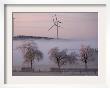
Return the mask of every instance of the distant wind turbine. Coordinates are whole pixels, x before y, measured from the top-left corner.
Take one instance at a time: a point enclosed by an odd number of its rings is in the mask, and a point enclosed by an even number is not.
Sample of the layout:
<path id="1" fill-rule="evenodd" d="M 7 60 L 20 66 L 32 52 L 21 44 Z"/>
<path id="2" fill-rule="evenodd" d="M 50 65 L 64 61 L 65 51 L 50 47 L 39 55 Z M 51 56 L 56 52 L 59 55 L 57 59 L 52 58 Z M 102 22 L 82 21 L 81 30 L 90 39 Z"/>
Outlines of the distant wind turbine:
<path id="1" fill-rule="evenodd" d="M 53 20 L 53 26 L 50 27 L 48 31 L 51 30 L 55 25 L 57 29 L 56 28 L 57 32 L 57 40 L 59 38 L 58 35 L 58 28 L 62 26 L 58 25 L 62 23 L 62 22 L 58 20 L 57 16 L 56 15 L 55 13 Z"/>

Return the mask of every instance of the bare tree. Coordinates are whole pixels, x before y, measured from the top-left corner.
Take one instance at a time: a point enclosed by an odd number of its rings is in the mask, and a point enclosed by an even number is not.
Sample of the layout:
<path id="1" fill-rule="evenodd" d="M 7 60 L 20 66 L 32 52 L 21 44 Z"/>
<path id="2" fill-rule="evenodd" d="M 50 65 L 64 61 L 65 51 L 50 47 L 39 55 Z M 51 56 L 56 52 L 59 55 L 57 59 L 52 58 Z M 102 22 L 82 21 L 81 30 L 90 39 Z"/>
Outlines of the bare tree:
<path id="1" fill-rule="evenodd" d="M 87 71 L 88 67 L 87 65 L 89 57 L 91 57 L 93 55 L 92 48 L 89 47 L 91 46 L 82 46 L 80 49 L 80 56 L 82 61 L 85 65 L 85 68 Z"/>
<path id="2" fill-rule="evenodd" d="M 49 52 L 50 56 L 49 56 L 51 60 L 52 60 L 56 63 L 58 67 L 60 72 L 61 72 L 61 66 L 65 64 L 66 64 L 67 60 L 66 59 L 67 57 L 66 50 L 64 50 L 60 51 L 58 47 L 54 47 L 56 48 L 52 48 Z"/>
<path id="3" fill-rule="evenodd" d="M 27 62 L 31 64 L 31 69 L 33 69 L 33 63 L 35 60 L 39 61 L 43 59 L 43 54 L 37 47 L 36 43 L 32 42 L 27 42 L 23 44 L 18 48 L 21 50 L 23 54 L 24 59 L 24 63 Z"/>
<path id="4" fill-rule="evenodd" d="M 60 72 L 61 72 L 61 66 L 62 66 L 68 63 L 71 64 L 75 63 L 75 62 L 77 58 L 76 57 L 76 53 L 74 52 L 69 53 L 71 54 L 67 54 L 67 50 L 65 49 L 60 51 L 58 47 L 54 47 L 56 48 L 52 48 L 49 52 L 50 56 L 49 56 L 51 60 L 52 60 L 56 63 L 58 67 Z"/>

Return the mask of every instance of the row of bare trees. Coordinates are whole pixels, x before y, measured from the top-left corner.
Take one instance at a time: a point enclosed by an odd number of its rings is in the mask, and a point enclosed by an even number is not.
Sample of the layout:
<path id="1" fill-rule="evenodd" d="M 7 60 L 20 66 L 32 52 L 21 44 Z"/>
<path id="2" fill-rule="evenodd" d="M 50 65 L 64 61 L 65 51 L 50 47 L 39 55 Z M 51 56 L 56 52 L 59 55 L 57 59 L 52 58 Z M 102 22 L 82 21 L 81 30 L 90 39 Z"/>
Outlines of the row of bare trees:
<path id="1" fill-rule="evenodd" d="M 58 67 L 60 72 L 61 70 L 61 66 L 62 66 L 68 63 L 71 64 L 75 63 L 77 59 L 77 54 L 74 52 L 69 53 L 68 55 L 67 50 L 67 49 L 61 50 L 57 47 L 54 47 L 56 48 L 52 48 L 49 52 L 48 51 L 49 57 Z M 43 54 L 38 48 L 36 44 L 37 43 L 31 42 L 27 42 L 29 43 L 25 43 L 18 48 L 22 51 L 24 59 L 24 63 L 28 62 L 29 63 L 31 64 L 31 69 L 33 69 L 33 63 L 35 60 L 39 61 L 43 59 Z M 86 69 L 88 68 L 87 64 L 88 62 L 88 58 L 92 56 L 94 51 L 97 52 L 98 52 L 97 50 L 92 48 L 88 46 L 82 46 L 80 49 L 80 53 L 79 57 L 80 55 L 80 59 L 85 65 L 85 69 Z"/>

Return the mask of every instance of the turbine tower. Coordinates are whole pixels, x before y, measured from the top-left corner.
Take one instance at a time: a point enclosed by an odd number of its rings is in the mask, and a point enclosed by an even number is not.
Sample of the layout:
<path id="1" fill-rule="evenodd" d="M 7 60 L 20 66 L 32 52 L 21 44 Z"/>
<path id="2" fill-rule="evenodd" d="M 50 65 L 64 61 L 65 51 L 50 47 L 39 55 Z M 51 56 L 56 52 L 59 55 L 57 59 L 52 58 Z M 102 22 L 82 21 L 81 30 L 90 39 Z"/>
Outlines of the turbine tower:
<path id="1" fill-rule="evenodd" d="M 58 28 L 62 26 L 58 25 L 62 23 L 62 22 L 58 20 L 57 16 L 56 15 L 55 13 L 53 20 L 53 25 L 50 27 L 48 31 L 51 30 L 55 25 L 57 32 L 57 40 L 59 38 L 58 35 Z"/>

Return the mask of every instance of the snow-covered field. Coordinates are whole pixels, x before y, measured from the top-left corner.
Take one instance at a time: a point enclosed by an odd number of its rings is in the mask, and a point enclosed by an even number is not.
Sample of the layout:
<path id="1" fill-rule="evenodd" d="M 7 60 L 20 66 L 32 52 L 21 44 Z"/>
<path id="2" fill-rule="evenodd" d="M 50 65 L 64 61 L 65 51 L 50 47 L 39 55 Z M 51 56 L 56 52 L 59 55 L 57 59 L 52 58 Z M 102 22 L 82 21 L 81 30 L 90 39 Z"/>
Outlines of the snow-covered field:
<path id="1" fill-rule="evenodd" d="M 16 70 L 16 71 L 20 71 L 22 67 L 27 66 L 23 64 L 24 58 L 23 60 L 23 55 L 22 53 L 17 47 L 21 46 L 24 42 L 25 41 L 32 41 L 36 43 L 38 48 L 38 49 L 42 51 L 44 57 L 43 60 L 42 60 L 39 62 L 35 62 L 33 65 L 34 69 L 37 71 L 39 68 L 42 71 L 48 71 L 51 70 L 49 69 L 53 67 L 57 67 L 57 66 L 54 62 L 49 59 L 49 53 L 48 55 L 49 50 L 55 47 L 57 47 L 61 50 L 66 49 L 70 52 L 75 51 L 77 53 L 79 53 L 79 48 L 80 50 L 81 45 L 88 45 L 93 48 L 98 48 L 98 45 L 96 41 L 84 41 L 68 40 L 60 40 L 52 39 L 48 40 L 42 39 L 32 39 L 28 40 L 13 40 L 13 71 Z M 93 61 L 88 62 L 88 68 L 98 68 L 98 55 L 96 55 L 98 54 L 94 55 L 95 60 Z M 79 60 L 77 63 L 70 65 L 69 64 L 62 67 L 69 68 L 67 67 L 72 68 L 84 68 L 84 63 L 83 63 Z M 17 76 L 17 73 L 16 74 Z"/>

